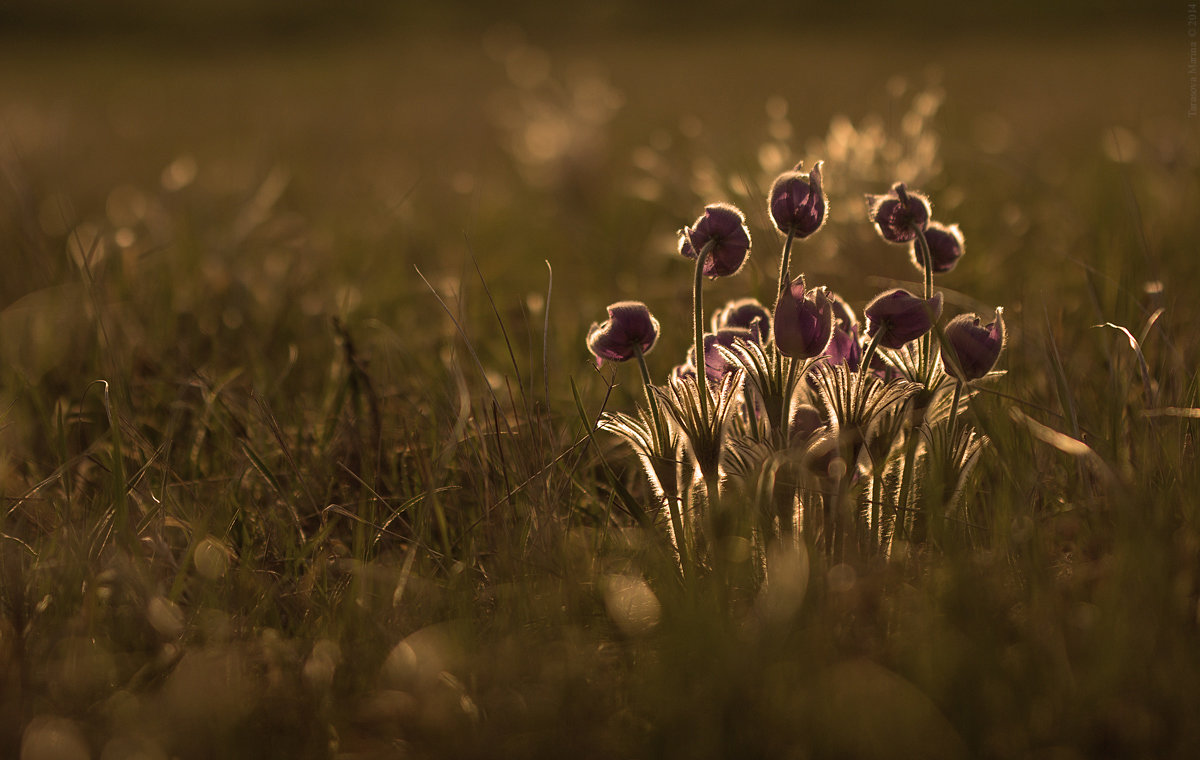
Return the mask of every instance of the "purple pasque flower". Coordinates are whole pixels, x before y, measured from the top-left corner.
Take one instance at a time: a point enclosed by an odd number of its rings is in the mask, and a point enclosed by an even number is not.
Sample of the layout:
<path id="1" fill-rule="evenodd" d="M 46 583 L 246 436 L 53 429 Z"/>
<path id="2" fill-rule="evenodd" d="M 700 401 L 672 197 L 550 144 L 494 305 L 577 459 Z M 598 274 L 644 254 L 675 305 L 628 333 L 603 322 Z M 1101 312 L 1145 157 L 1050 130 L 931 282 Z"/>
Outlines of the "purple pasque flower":
<path id="1" fill-rule="evenodd" d="M 846 364 L 851 371 L 857 370 L 862 354 L 862 348 L 859 338 L 859 329 L 857 325 L 852 325 L 848 331 L 835 326 L 832 333 L 830 341 L 824 353 L 827 357 L 830 365 Z"/>
<path id="2" fill-rule="evenodd" d="M 834 327 L 848 331 L 857 324 L 857 318 L 848 303 L 841 296 L 834 292 L 830 291 L 826 294 L 830 302 L 833 313 L 834 321 Z"/>
<path id="3" fill-rule="evenodd" d="M 706 376 L 711 388 L 718 387 L 726 375 L 739 369 L 740 365 L 730 360 L 727 355 L 719 349 L 723 348 L 732 351 L 736 351 L 736 340 L 741 339 L 751 343 L 754 338 L 753 333 L 748 329 L 732 327 L 719 329 L 716 333 L 706 333 L 703 338 L 704 350 L 704 360 Z M 688 364 L 696 366 L 693 353 L 689 349 Z"/>
<path id="4" fill-rule="evenodd" d="M 964 238 L 957 224 L 947 226 L 931 220 L 924 232 L 929 249 L 930 258 L 933 272 L 939 274 L 951 271 L 964 253 Z M 924 271 L 924 265 L 915 240 L 910 243 L 910 255 L 914 264 L 919 271 Z"/>
<path id="5" fill-rule="evenodd" d="M 878 345 L 896 350 L 927 333 L 940 316 L 942 309 L 942 295 L 939 291 L 931 298 L 926 300 L 916 296 L 906 290 L 897 288 L 882 293 L 874 298 L 863 310 L 867 320 L 866 335 L 873 338 L 878 334 Z"/>
<path id="6" fill-rule="evenodd" d="M 622 301 L 607 306 L 609 319 L 600 324 L 594 323 L 589 330 L 586 341 L 589 350 L 596 358 L 598 366 L 602 366 L 604 360 L 620 362 L 635 358 L 640 347 L 641 354 L 647 353 L 653 348 L 659 333 L 660 325 L 644 303 L 637 301 Z"/>
<path id="7" fill-rule="evenodd" d="M 828 295 L 833 313 L 833 328 L 830 341 L 824 352 L 829 358 L 829 364 L 834 365 L 846 363 L 851 371 L 857 370 L 862 351 L 862 347 L 859 338 L 859 328 L 856 316 L 844 299 L 831 291 Z"/>
<path id="8" fill-rule="evenodd" d="M 914 240 L 918 229 L 925 229 L 929 222 L 931 211 L 929 202 L 922 194 L 908 191 L 904 183 L 896 183 L 889 194 L 880 196 L 867 195 L 869 218 L 876 226 L 878 232 L 887 241 L 898 244 L 904 244 Z"/>
<path id="9" fill-rule="evenodd" d="M 746 329 L 753 333 L 755 342 L 761 344 L 770 337 L 771 312 L 755 298 L 750 297 L 728 301 L 724 307 L 714 312 L 711 322 L 711 327 L 714 332 L 730 327 Z"/>
<path id="10" fill-rule="evenodd" d="M 831 338 L 833 327 L 833 308 L 825 286 L 806 291 L 804 278 L 802 274 L 782 291 L 776 305 L 773 320 L 775 343 L 781 354 L 794 358 L 806 359 L 821 355 L 826 350 Z"/>
<path id="11" fill-rule="evenodd" d="M 973 313 L 960 315 L 949 322 L 945 329 L 945 341 L 942 346 L 942 358 L 947 370 L 966 383 L 984 376 L 994 367 L 1003 349 L 1006 339 L 1002 308 L 997 308 L 994 321 L 985 326 L 981 325 L 981 318 Z M 958 362 L 956 370 L 954 359 Z"/>
<path id="12" fill-rule="evenodd" d="M 751 240 L 744 216 L 736 207 L 725 203 L 709 204 L 703 213 L 692 226 L 679 231 L 679 251 L 684 257 L 695 260 L 702 249 L 711 242 L 711 247 L 703 266 L 703 274 L 711 278 L 733 275 L 739 271 L 750 253 Z"/>
<path id="13" fill-rule="evenodd" d="M 818 161 L 807 175 L 802 172 L 802 162 L 792 170 L 782 173 L 773 184 L 768 197 L 768 207 L 772 221 L 779 230 L 796 238 L 805 238 L 816 232 L 824 224 L 827 200 L 821 184 L 821 170 L 822 162 Z"/>

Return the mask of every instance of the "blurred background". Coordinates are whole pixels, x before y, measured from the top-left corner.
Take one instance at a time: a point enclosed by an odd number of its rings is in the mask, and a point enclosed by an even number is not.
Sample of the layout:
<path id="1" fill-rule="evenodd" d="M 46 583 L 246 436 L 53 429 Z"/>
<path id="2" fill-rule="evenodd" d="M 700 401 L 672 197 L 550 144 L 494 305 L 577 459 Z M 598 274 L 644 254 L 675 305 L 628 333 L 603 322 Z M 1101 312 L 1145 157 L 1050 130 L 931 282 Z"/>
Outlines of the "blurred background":
<path id="1" fill-rule="evenodd" d="M 967 4 L 943 1 L 910 6 L 907 18 L 897 12 L 896 4 L 882 0 L 863 0 L 851 6 L 829 3 L 764 0 L 745 7 L 711 0 L 664 0 L 655 4 L 616 0 L 569 7 L 540 0 L 519 0 L 491 5 L 462 0 L 434 3 L 405 0 L 356 0 L 348 3 L 331 0 L 210 0 L 204 3 L 159 3 L 148 0 L 8 0 L 0 10 L 0 19 L 12 30 L 45 34 L 113 32 L 134 33 L 184 33 L 199 39 L 212 36 L 313 34 L 323 36 L 335 31 L 374 29 L 390 24 L 427 28 L 450 26 L 476 30 L 501 21 L 516 21 L 551 32 L 619 33 L 659 25 L 666 31 L 713 29 L 715 25 L 745 29 L 777 30 L 781 24 L 863 27 L 876 25 L 945 31 L 965 27 L 1015 31 L 1028 34 L 1118 26 L 1167 26 L 1182 19 L 1186 4 L 1157 3 L 1137 5 L 1117 0 L 1064 0 L 1055 4 L 1023 0 L 1002 4 Z"/>
<path id="2" fill-rule="evenodd" d="M 932 194 L 938 218 L 962 223 L 971 253 L 944 285 L 964 292 L 959 309 L 1008 304 L 1015 320 L 1022 302 L 1049 297 L 1072 309 L 1090 296 L 1067 285 L 1131 252 L 1141 261 L 1194 239 L 1197 121 L 1189 118 L 1185 3 L 1022 2 L 981 7 L 946 2 L 898 14 L 894 3 L 822 4 L 768 1 L 751 10 L 712 2 L 592 3 L 568 10 L 552 4 L 225 1 L 185 4 L 11 0 L 0 5 L 0 228 L 8 268 L 0 283 L 0 309 L 75 277 L 103 260 L 134 293 L 168 289 L 146 314 L 171 313 L 224 348 L 268 342 L 285 356 L 290 323 L 301 334 L 332 316 L 380 319 L 401 330 L 432 304 L 414 266 L 455 292 L 471 257 L 517 315 L 538 322 L 550 264 L 566 318 L 550 345 L 573 371 L 585 363 L 581 333 L 608 301 L 639 296 L 669 319 L 690 319 L 672 235 L 708 202 L 727 199 L 745 207 L 760 246 L 744 280 L 715 286 L 716 297 L 766 291 L 778 249 L 760 201 L 774 174 L 801 161 L 825 160 L 833 223 L 801 255 L 801 270 L 860 302 L 884 285 L 913 279 L 907 259 L 874 240 L 863 220 L 862 193 L 883 191 L 899 178 Z M 1191 282 L 1192 257 L 1178 257 L 1173 285 Z M 672 353 L 687 341 L 682 330 L 663 336 Z M 1166 276 L 1149 266 L 1135 276 L 1150 283 Z M 1147 250 L 1142 232 L 1149 227 L 1163 243 Z"/>

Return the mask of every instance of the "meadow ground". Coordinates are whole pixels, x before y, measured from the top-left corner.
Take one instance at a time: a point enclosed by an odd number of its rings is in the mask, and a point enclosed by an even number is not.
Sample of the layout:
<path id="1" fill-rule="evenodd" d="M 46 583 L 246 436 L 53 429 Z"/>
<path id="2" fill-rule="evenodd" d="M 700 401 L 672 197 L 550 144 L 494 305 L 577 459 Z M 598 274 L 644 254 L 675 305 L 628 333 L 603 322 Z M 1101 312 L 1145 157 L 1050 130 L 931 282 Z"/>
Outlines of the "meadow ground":
<path id="1" fill-rule="evenodd" d="M 1195 455 L 1200 305 L 1200 120 L 1189 114 L 1187 27 L 1172 31 L 1029 36 L 968 33 L 937 42 L 869 33 L 723 35 L 719 51 L 674 37 L 529 38 L 517 28 L 229 46 L 217 55 L 160 41 L 8 40 L 0 51 L 0 624 L 0 755 L 25 758 L 214 757 L 1192 757 L 1200 747 L 1200 474 Z M 707 289 L 709 306 L 746 294 L 771 302 L 781 243 L 762 200 L 774 175 L 800 161 L 824 160 L 831 218 L 820 234 L 794 251 L 792 270 L 841 293 L 856 309 L 887 286 L 921 287 L 906 254 L 873 235 L 862 197 L 904 179 L 966 232 L 966 256 L 938 282 L 951 312 L 1004 310 L 1009 334 L 1000 377 L 970 404 L 971 419 L 987 436 L 959 528 L 893 547 L 888 560 L 804 550 L 762 577 L 769 541 L 752 539 L 743 576 L 679 572 L 664 525 L 640 525 L 630 511 L 655 501 L 633 456 L 606 432 L 588 436 L 602 409 L 630 411 L 643 396 L 633 366 L 595 366 L 583 338 L 613 300 L 645 300 L 663 324 L 650 369 L 661 380 L 691 344 L 691 266 L 676 254 L 676 233 L 713 200 L 730 200 L 746 211 L 755 246 L 744 271 Z"/>

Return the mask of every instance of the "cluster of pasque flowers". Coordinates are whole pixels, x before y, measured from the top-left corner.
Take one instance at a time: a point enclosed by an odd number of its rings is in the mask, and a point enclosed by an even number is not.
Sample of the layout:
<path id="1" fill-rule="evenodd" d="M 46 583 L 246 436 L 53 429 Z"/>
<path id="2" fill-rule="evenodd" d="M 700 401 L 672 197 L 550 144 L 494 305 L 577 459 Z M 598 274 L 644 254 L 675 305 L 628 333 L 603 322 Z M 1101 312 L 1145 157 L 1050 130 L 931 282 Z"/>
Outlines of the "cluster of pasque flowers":
<path id="1" fill-rule="evenodd" d="M 751 297 L 729 302 L 703 321 L 702 279 L 736 275 L 751 253 L 751 237 L 742 212 L 727 203 L 710 204 L 692 225 L 679 231 L 678 253 L 695 262 L 692 346 L 685 362 L 674 368 L 665 384 L 654 384 L 644 358 L 659 336 L 660 325 L 644 303 L 629 300 L 608 306 L 608 320 L 591 327 L 586 342 L 598 363 L 638 360 L 647 402 L 636 414 L 604 413 L 599 426 L 622 437 L 638 454 L 670 525 L 671 538 L 685 569 L 719 563 L 729 538 L 741 537 L 763 547 L 765 537 L 804 535 L 830 552 L 886 551 L 894 537 L 926 538 L 930 516 L 948 515 L 984 439 L 961 416 L 972 384 L 992 371 L 1006 342 L 1001 308 L 987 325 L 975 314 L 960 314 L 940 328 L 944 296 L 933 287 L 933 275 L 951 271 L 964 252 L 963 236 L 957 226 L 933 222 L 929 200 L 898 183 L 884 196 L 868 196 L 869 218 L 885 241 L 906 247 L 925 284 L 920 296 L 900 287 L 881 293 L 865 305 L 861 321 L 843 299 L 823 286 L 810 288 L 802 274 L 792 279 L 790 261 L 793 245 L 819 232 L 825 220 L 827 205 L 819 161 L 807 174 L 800 166 L 777 177 L 767 199 L 770 218 L 784 238 L 773 310 Z"/>

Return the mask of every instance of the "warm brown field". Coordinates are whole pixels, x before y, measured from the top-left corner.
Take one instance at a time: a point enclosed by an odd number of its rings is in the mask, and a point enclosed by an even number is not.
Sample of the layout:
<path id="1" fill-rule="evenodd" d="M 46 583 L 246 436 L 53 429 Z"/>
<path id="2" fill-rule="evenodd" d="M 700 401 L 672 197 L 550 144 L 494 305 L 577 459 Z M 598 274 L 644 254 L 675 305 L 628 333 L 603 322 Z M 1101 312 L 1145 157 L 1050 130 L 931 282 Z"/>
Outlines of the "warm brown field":
<path id="1" fill-rule="evenodd" d="M 736 31 L 708 40 L 661 33 L 540 35 L 501 25 L 485 33 L 381 31 L 207 48 L 158 37 L 5 39 L 0 52 L 0 756 L 33 758 L 376 757 L 1190 757 L 1200 744 L 1200 518 L 1195 447 L 1199 346 L 1200 119 L 1188 116 L 1187 28 L 1030 34 Z M 682 584 L 662 555 L 665 531 L 638 527 L 620 506 L 621 489 L 650 504 L 637 462 L 604 433 L 588 444 L 571 388 L 592 420 L 604 402 L 609 371 L 594 372 L 583 336 L 612 300 L 644 299 L 664 323 L 650 372 L 664 377 L 690 344 L 691 273 L 673 238 L 711 200 L 731 200 L 746 210 L 756 247 L 743 273 L 709 287 L 707 305 L 748 293 L 770 301 L 781 246 L 761 201 L 776 172 L 824 158 L 831 220 L 792 266 L 860 306 L 883 287 L 921 285 L 906 257 L 875 238 L 861 196 L 905 179 L 967 233 L 967 256 L 939 284 L 953 313 L 1004 307 L 1009 333 L 1001 380 L 973 413 L 992 441 L 971 506 L 971 540 L 932 542 L 889 560 L 832 563 L 815 554 L 787 615 L 771 618 L 760 581 L 730 588 L 714 575 Z M 621 366 L 608 408 L 629 411 L 641 396 L 634 369 Z M 629 609 L 630 599 L 657 607 L 650 624 Z"/>

